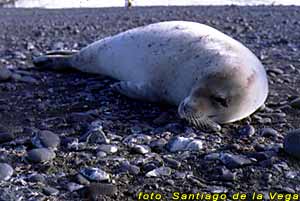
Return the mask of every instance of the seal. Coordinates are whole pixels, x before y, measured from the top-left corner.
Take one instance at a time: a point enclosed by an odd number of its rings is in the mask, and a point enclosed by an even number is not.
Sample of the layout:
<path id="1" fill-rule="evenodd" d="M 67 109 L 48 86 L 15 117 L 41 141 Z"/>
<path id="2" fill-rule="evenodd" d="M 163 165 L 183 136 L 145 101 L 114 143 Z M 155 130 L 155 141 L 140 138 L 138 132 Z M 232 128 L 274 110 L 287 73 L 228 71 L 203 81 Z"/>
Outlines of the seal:
<path id="1" fill-rule="evenodd" d="M 263 105 L 268 95 L 268 82 L 265 69 L 257 57 L 247 48 L 239 42 L 217 30 L 206 25 L 194 22 L 180 21 L 167 21 L 136 28 L 123 32 L 113 36 L 104 38 L 91 44 L 77 52 L 56 52 L 33 59 L 33 63 L 38 67 L 60 70 L 70 68 L 74 68 L 84 72 L 109 76 L 120 81 L 111 86 L 125 96 L 132 98 L 155 102 L 166 102 L 178 106 L 179 116 L 199 128 L 210 128 L 214 130 L 219 130 L 221 124 L 237 121 L 250 115 Z"/>

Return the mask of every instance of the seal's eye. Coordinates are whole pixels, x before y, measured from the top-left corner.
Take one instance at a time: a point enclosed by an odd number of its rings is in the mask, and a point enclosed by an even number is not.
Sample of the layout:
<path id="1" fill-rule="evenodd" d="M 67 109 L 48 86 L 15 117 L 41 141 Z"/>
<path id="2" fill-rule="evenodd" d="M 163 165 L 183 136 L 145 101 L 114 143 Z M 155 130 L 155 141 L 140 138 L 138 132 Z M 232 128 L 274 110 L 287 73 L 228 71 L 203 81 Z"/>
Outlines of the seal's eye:
<path id="1" fill-rule="evenodd" d="M 221 97 L 215 96 L 211 96 L 211 98 L 213 101 L 214 102 L 224 107 L 228 107 L 228 99 Z"/>

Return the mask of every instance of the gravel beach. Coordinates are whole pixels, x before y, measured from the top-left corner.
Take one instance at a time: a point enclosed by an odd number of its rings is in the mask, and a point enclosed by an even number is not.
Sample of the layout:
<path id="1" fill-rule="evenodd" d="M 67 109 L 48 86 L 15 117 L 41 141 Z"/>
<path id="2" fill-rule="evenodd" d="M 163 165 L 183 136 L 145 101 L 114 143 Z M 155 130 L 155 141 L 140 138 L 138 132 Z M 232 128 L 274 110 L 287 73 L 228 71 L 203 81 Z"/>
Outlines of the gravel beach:
<path id="1" fill-rule="evenodd" d="M 222 7 L 171 7 L 76 9 L 54 10 L 32 9 L 0 9 L 0 201 L 71 200 L 142 200 L 155 194 L 152 200 L 161 196 L 161 200 L 177 200 L 174 191 L 181 194 L 214 193 L 225 194 L 230 201 L 235 193 L 246 193 L 248 201 L 252 199 L 253 193 L 262 194 L 264 200 L 270 199 L 270 192 L 285 193 L 300 197 L 300 130 L 296 130 L 300 125 L 300 7 L 247 7 L 226 6 Z M 270 88 L 269 96 L 264 108 L 244 120 L 223 126 L 222 132 L 211 133 L 200 131 L 179 120 L 176 107 L 147 103 L 129 99 L 111 90 L 110 85 L 115 81 L 109 78 L 73 71 L 61 73 L 44 71 L 34 68 L 31 61 L 32 56 L 41 54 L 49 50 L 70 49 L 79 49 L 94 41 L 135 27 L 167 20 L 186 20 L 200 22 L 218 29 L 243 43 L 257 55 L 267 70 Z"/>

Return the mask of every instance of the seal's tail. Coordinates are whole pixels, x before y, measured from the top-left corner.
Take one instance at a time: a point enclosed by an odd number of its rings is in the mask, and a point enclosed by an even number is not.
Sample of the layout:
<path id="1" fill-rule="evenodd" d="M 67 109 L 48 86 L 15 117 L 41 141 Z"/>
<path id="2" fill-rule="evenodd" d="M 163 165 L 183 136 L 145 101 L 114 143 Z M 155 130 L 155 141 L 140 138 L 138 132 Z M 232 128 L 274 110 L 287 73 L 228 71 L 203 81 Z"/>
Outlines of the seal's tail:
<path id="1" fill-rule="evenodd" d="M 32 58 L 34 59 L 32 60 L 34 65 L 39 68 L 53 70 L 67 70 L 75 67 L 72 64 L 72 59 L 73 55 L 77 53 L 79 51 L 75 51 L 69 50 L 71 51 L 55 51 L 49 52 L 44 55 Z"/>

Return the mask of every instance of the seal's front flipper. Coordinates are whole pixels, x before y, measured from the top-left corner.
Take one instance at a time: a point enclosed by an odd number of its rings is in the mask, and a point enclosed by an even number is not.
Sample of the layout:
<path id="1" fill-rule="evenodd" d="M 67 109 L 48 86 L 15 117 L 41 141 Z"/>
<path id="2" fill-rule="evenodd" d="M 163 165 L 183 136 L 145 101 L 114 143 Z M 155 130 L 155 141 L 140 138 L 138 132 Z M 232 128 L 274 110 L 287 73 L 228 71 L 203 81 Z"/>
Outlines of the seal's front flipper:
<path id="1" fill-rule="evenodd" d="M 116 90 L 120 93 L 130 98 L 142 100 L 148 100 L 146 101 L 156 102 L 160 100 L 152 88 L 151 85 L 142 83 L 136 83 L 128 81 L 121 81 L 111 85 L 112 88 Z"/>
<path id="2" fill-rule="evenodd" d="M 72 61 L 73 54 L 77 53 L 76 52 L 66 51 L 61 51 L 57 52 L 51 52 L 45 55 L 37 57 L 33 57 L 32 62 L 33 60 L 33 63 L 36 67 L 44 69 L 60 71 L 67 70 L 73 68 Z"/>

